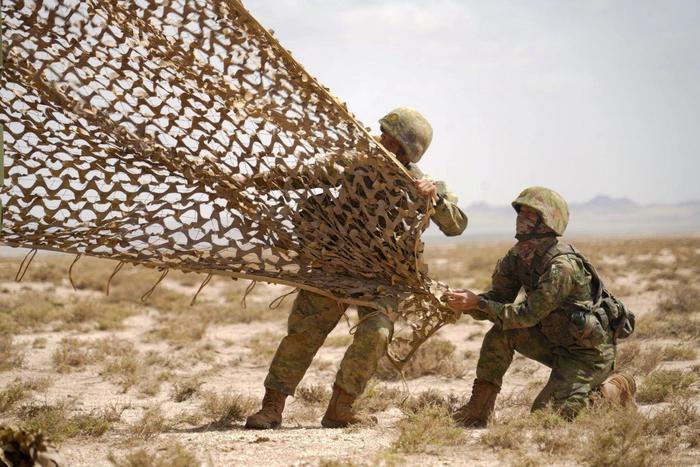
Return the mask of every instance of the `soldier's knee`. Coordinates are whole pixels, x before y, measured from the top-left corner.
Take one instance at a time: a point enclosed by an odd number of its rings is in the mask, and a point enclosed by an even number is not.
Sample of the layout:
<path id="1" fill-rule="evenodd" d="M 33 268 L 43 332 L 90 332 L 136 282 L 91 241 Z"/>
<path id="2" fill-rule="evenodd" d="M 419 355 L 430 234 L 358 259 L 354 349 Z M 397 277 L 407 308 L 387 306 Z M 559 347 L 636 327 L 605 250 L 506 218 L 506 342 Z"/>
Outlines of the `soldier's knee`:
<path id="1" fill-rule="evenodd" d="M 393 322 L 384 314 L 376 314 L 363 319 L 357 327 L 356 336 L 360 338 L 384 340 L 388 342 L 393 334 L 394 326 Z"/>

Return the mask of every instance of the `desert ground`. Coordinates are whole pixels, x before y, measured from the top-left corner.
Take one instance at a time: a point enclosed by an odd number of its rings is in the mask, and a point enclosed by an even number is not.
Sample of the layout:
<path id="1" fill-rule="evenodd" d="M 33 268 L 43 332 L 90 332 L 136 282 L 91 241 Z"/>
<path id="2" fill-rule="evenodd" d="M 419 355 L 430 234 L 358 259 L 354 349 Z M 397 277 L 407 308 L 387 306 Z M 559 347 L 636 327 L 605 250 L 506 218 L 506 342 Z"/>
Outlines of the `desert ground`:
<path id="1" fill-rule="evenodd" d="M 611 290 L 638 315 L 636 335 L 619 343 L 617 367 L 636 376 L 638 411 L 594 404 L 570 424 L 549 411 L 529 414 L 529 406 L 547 378 L 549 369 L 516 355 L 497 402 L 497 417 L 487 429 L 466 430 L 455 427 L 447 414 L 469 396 L 481 340 L 489 325 L 466 318 L 445 327 L 422 348 L 400 378 L 385 361 L 356 407 L 369 420 L 363 425 L 334 431 L 319 427 L 340 358 L 352 338 L 348 331 L 357 318 L 352 310 L 327 339 L 294 397 L 289 399 L 281 430 L 244 431 L 244 416 L 258 409 L 268 364 L 284 331 L 293 295 L 276 308 L 269 304 L 292 289 L 260 283 L 244 298 L 247 282 L 215 277 L 200 293 L 194 305 L 189 305 L 204 276 L 171 272 L 144 303 L 141 298 L 161 276 L 159 271 L 125 265 L 105 288 L 117 263 L 83 257 L 72 268 L 73 289 L 67 271 L 74 257 L 40 252 L 21 282 L 14 281 L 22 257 L 0 259 L 0 423 L 43 429 L 54 441 L 69 466 L 307 465 L 312 466 L 398 465 L 589 465 L 593 466 L 700 465 L 700 238 L 671 238 L 572 240 L 594 263 Z M 426 255 L 432 276 L 455 287 L 487 288 L 495 262 L 511 245 L 507 242 L 438 243 L 427 240 Z"/>

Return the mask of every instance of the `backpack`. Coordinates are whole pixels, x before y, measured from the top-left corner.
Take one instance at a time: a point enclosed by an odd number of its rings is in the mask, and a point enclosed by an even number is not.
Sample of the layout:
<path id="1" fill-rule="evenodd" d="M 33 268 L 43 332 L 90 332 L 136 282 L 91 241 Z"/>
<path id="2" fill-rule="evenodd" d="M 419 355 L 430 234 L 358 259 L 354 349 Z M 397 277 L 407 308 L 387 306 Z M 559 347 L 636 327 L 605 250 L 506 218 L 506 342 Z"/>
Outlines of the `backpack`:
<path id="1" fill-rule="evenodd" d="M 635 317 L 634 313 L 626 308 L 624 304 L 607 289 L 592 263 L 572 245 L 567 245 L 555 244 L 545 255 L 545 259 L 544 263 L 548 268 L 554 258 L 563 255 L 573 255 L 581 260 L 585 268 L 591 276 L 591 284 L 593 307 L 592 305 L 591 310 L 605 328 L 609 326 L 613 333 L 613 344 L 616 344 L 617 340 L 627 338 L 634 332 L 635 324 Z"/>

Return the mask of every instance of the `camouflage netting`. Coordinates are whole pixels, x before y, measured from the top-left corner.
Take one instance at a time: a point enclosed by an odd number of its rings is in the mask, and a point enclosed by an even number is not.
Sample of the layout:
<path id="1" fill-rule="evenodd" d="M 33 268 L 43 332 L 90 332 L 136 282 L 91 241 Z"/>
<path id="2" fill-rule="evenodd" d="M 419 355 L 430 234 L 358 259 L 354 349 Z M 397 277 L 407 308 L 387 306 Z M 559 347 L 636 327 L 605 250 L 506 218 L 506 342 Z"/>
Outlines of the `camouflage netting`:
<path id="1" fill-rule="evenodd" d="M 397 313 L 413 326 L 417 343 L 444 323 L 448 312 L 441 308 L 420 260 L 421 240 L 432 208 L 419 196 L 409 175 L 326 89 L 313 79 L 236 0 L 88 0 L 35 1 L 5 0 L 2 7 L 4 69 L 2 73 L 0 123 L 4 125 L 6 177 L 1 199 L 4 207 L 2 242 L 7 245 L 103 257 L 167 270 L 171 268 L 286 284 L 309 289 L 350 303 L 380 306 L 402 301 Z"/>

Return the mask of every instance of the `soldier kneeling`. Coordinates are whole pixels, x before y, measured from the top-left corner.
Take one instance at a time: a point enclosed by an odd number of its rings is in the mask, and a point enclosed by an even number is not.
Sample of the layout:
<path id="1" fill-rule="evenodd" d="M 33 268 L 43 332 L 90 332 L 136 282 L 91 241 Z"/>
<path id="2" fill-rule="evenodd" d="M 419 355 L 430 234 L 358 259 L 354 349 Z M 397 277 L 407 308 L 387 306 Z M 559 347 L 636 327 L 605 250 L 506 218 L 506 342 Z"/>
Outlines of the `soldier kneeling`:
<path id="1" fill-rule="evenodd" d="M 484 427 L 493 414 L 496 397 L 500 390 L 503 377 L 510 365 L 516 351 L 553 369 L 548 381 L 533 403 L 532 410 L 544 408 L 549 402 L 565 417 L 571 419 L 587 404 L 594 390 L 599 391 L 602 397 L 626 404 L 634 404 L 635 384 L 633 378 L 620 374 L 613 374 L 617 339 L 625 328 L 628 335 L 634 327 L 633 315 L 605 289 L 593 266 L 570 245 L 559 244 L 557 237 L 563 235 L 569 220 L 568 206 L 559 194 L 547 188 L 533 187 L 524 190 L 512 204 L 517 213 L 516 229 L 518 242 L 497 264 L 493 274 L 491 290 L 479 296 L 468 290 L 451 291 L 444 298 L 450 307 L 480 320 L 491 320 L 494 324 L 485 336 L 481 349 L 471 399 L 452 416 L 460 424 L 466 427 Z M 527 297 L 521 303 L 514 303 L 522 286 Z M 611 312 L 599 304 L 609 299 Z M 615 317 L 615 306 L 619 307 L 620 315 Z"/>

